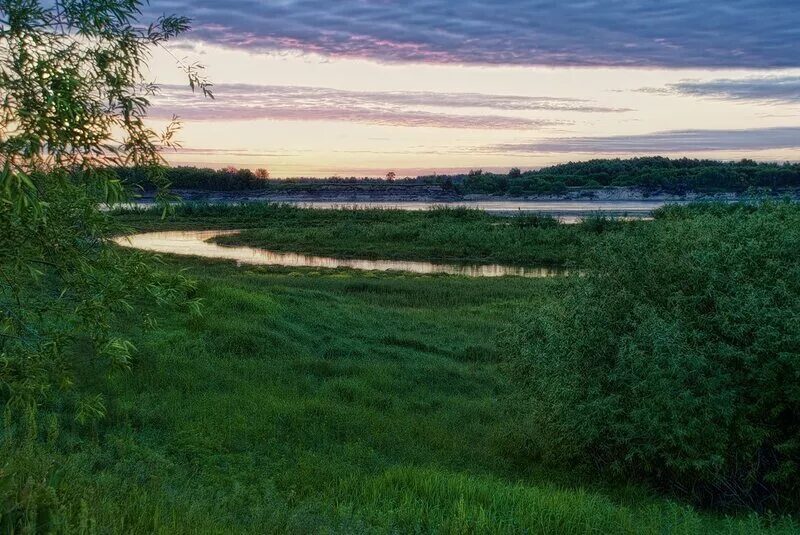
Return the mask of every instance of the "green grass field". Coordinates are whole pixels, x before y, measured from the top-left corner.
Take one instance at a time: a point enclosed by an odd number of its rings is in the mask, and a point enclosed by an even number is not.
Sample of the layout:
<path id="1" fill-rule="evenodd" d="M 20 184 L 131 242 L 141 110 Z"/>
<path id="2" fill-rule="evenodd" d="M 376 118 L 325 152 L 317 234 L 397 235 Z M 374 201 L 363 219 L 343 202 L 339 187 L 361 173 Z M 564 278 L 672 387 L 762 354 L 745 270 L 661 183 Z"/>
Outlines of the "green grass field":
<path id="1" fill-rule="evenodd" d="M 191 268 L 206 304 L 202 319 L 154 312 L 159 327 L 146 333 L 132 317 L 130 323 L 139 351 L 135 368 L 102 387 L 114 404 L 95 440 L 62 457 L 62 490 L 85 500 L 97 524 L 118 532 L 262 532 L 607 533 L 699 533 L 714 530 L 751 534 L 762 526 L 758 519 L 723 520 L 653 496 L 639 488 L 610 486 L 569 474 L 520 469 L 503 444 L 507 420 L 502 407 L 503 387 L 496 337 L 519 303 L 549 299 L 558 294 L 558 281 L 511 279 L 491 281 L 456 278 L 239 268 L 227 264 L 180 260 L 168 265 Z"/>
<path id="2" fill-rule="evenodd" d="M 752 516 L 725 518 L 658 496 L 639 486 L 599 480 L 591 475 L 540 469 L 512 455 L 511 417 L 503 403 L 506 388 L 499 339 L 519 306 L 536 307 L 558 297 L 567 281 L 517 278 L 492 279 L 236 266 L 231 263 L 168 257 L 164 270 L 186 269 L 198 282 L 205 309 L 200 319 L 172 310 L 140 308 L 120 325 L 139 348 L 132 371 L 89 385 L 109 399 L 109 416 L 90 432 L 65 430 L 57 440 L 49 478 L 83 524 L 102 533 L 719 533 L 796 532 L 798 526 L 787 519 Z M 220 221 L 199 219 L 190 223 L 180 217 L 170 223 L 139 219 L 137 227 L 221 228 Z"/>

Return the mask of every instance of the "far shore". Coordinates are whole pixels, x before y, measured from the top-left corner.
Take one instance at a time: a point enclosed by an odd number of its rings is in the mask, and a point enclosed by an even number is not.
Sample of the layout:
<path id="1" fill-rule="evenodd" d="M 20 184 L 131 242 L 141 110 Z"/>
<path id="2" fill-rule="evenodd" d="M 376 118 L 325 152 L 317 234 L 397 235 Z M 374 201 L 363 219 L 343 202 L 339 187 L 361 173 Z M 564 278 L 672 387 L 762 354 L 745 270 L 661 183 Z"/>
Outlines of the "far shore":
<path id="1" fill-rule="evenodd" d="M 340 203 L 387 202 L 453 203 L 466 202 L 525 202 L 602 201 L 621 202 L 630 201 L 669 202 L 706 201 L 738 201 L 767 196 L 779 198 L 784 197 L 800 200 L 800 189 L 776 190 L 765 192 L 700 192 L 692 191 L 680 193 L 629 187 L 612 187 L 597 189 L 574 188 L 564 193 L 519 196 L 499 195 L 461 195 L 443 190 L 435 186 L 386 184 L 386 186 L 350 185 L 346 187 L 325 185 L 311 189 L 296 188 L 291 191 L 259 190 L 216 191 L 185 189 L 175 189 L 175 193 L 185 202 L 209 202 L 214 203 L 237 202 L 277 202 L 298 203 L 309 202 Z M 146 203 L 152 200 L 152 193 L 144 192 L 139 201 Z"/>

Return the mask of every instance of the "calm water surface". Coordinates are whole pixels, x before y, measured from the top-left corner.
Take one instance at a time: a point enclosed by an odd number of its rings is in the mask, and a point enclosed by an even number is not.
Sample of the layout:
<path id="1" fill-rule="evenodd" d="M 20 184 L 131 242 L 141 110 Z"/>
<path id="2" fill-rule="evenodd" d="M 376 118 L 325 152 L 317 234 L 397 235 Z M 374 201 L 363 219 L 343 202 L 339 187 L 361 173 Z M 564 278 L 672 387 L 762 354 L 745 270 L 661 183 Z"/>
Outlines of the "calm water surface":
<path id="1" fill-rule="evenodd" d="M 490 212 L 525 212 L 577 217 L 598 213 L 603 213 L 607 215 L 627 215 L 632 217 L 649 215 L 652 211 L 665 205 L 665 201 L 649 201 L 645 200 L 627 201 L 600 201 L 584 200 L 562 201 L 504 201 L 472 201 L 450 202 L 446 203 L 405 201 L 391 202 L 374 202 L 370 201 L 356 202 L 326 202 L 322 201 L 290 202 L 295 205 L 308 208 L 331 209 L 395 209 L 411 211 L 420 211 L 442 206 L 451 208 L 460 207 L 482 210 Z"/>
<path id="2" fill-rule="evenodd" d="M 257 248 L 240 246 L 223 246 L 210 241 L 216 237 L 235 234 L 240 231 L 228 231 L 211 230 L 207 231 L 174 231 L 145 233 L 115 238 L 114 241 L 121 246 L 159 253 L 196 256 L 207 258 L 233 260 L 240 264 L 300 267 L 332 268 L 348 268 L 369 271 L 401 271 L 422 274 L 447 274 L 474 277 L 491 277 L 514 276 L 536 278 L 557 276 L 566 274 L 565 269 L 538 267 L 520 267 L 497 265 L 461 265 L 411 261 L 345 259 L 271 251 Z"/>
<path id="3" fill-rule="evenodd" d="M 481 210 L 496 214 L 533 213 L 550 215 L 568 223 L 573 223 L 591 215 L 601 214 L 612 217 L 621 217 L 634 219 L 648 218 L 652 211 L 665 205 L 666 201 L 650 200 L 622 201 L 618 200 L 610 201 L 578 200 L 566 201 L 462 201 L 452 202 L 418 201 L 291 201 L 272 201 L 255 197 L 242 196 L 221 198 L 209 197 L 189 200 L 208 202 L 212 204 L 225 204 L 234 205 L 246 202 L 276 202 L 305 208 L 328 209 L 387 209 L 413 211 L 427 210 L 438 207 L 456 208 L 461 207 Z M 153 206 L 149 201 L 130 205 L 142 207 Z"/>

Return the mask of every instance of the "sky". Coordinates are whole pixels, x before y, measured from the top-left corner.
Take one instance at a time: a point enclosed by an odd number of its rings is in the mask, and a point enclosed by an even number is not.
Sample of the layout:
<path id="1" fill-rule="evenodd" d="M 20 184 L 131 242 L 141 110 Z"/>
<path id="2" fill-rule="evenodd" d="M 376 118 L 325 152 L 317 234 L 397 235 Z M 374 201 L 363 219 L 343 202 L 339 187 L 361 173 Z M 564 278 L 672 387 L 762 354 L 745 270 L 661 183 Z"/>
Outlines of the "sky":
<path id="1" fill-rule="evenodd" d="M 154 50 L 148 76 L 163 87 L 150 112 L 152 125 L 160 128 L 175 114 L 183 121 L 182 148 L 166 155 L 171 164 L 268 169 L 272 176 L 383 176 L 391 170 L 399 176 L 484 170 L 533 169 L 561 162 L 596 158 L 656 155 L 800 162 L 800 11 L 795 0 L 560 0 L 152 0 L 146 15 L 179 14 L 193 18 L 193 30 L 164 50 Z M 176 60 L 201 63 L 214 85 L 214 101 L 190 91 Z"/>

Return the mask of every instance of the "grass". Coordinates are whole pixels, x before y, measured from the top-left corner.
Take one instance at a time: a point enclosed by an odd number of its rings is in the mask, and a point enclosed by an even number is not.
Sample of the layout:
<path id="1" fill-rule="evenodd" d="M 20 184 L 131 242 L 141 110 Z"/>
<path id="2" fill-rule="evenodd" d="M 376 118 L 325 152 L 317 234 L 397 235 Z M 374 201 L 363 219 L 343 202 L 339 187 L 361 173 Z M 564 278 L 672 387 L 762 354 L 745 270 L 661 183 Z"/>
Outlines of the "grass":
<path id="1" fill-rule="evenodd" d="M 757 532 L 766 526 L 762 518 L 726 519 L 699 513 L 688 507 L 657 498 L 640 488 L 608 486 L 572 475 L 520 468 L 506 453 L 507 416 L 500 403 L 505 390 L 496 338 L 518 304 L 543 302 L 558 294 L 560 281 L 516 279 L 478 280 L 439 276 L 421 277 L 336 271 L 237 268 L 230 264 L 182 260 L 168 263 L 167 268 L 188 266 L 200 281 L 207 308 L 199 320 L 169 311 L 147 311 L 159 320 L 157 330 L 142 330 L 140 317 L 126 322 L 140 350 L 134 370 L 99 386 L 113 402 L 110 415 L 94 439 L 60 453 L 60 492 L 86 504 L 97 526 L 108 532 L 219 533 L 429 532 L 434 533 L 638 533 Z M 790 522 L 775 525 L 790 531 Z"/>
<path id="2" fill-rule="evenodd" d="M 600 217 L 592 217 L 577 225 L 561 224 L 549 216 L 527 215 L 500 218 L 478 210 L 442 208 L 417 212 L 397 210 L 307 210 L 290 206 L 258 203 L 232 206 L 187 204 L 178 208 L 175 218 L 164 222 L 171 228 L 244 229 L 239 235 L 217 238 L 218 243 L 229 245 L 245 245 L 273 250 L 352 258 L 478 263 L 501 263 L 517 265 L 567 265 L 579 262 L 588 245 L 602 232 L 611 232 L 635 223 L 625 223 Z M 139 229 L 156 230 L 162 226 L 150 210 L 128 212 L 119 219 Z"/>
<path id="3" fill-rule="evenodd" d="M 512 455 L 511 416 L 502 403 L 507 390 L 498 338 L 520 307 L 537 307 L 559 297 L 568 281 L 512 278 L 490 279 L 258 267 L 236 267 L 231 263 L 168 257 L 164 270 L 186 268 L 198 281 L 205 308 L 201 319 L 168 309 L 141 308 L 119 326 L 136 342 L 138 353 L 132 371 L 90 384 L 109 399 L 109 416 L 90 432 L 66 428 L 47 457 L 52 466 L 48 478 L 63 497 L 72 517 L 102 533 L 743 533 L 793 533 L 799 528 L 792 520 L 756 515 L 730 518 L 703 512 L 653 494 L 643 488 L 535 466 Z M 140 219 L 138 225 L 222 228 L 221 221 L 201 217 L 191 222 L 181 218 L 169 223 Z M 148 319 L 156 320 L 156 328 L 145 328 Z"/>

